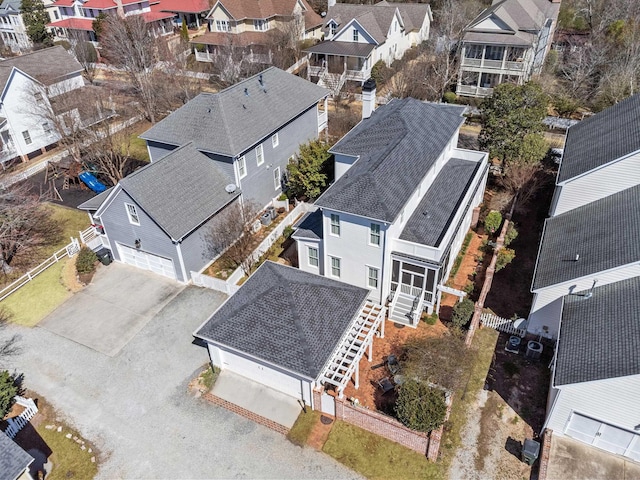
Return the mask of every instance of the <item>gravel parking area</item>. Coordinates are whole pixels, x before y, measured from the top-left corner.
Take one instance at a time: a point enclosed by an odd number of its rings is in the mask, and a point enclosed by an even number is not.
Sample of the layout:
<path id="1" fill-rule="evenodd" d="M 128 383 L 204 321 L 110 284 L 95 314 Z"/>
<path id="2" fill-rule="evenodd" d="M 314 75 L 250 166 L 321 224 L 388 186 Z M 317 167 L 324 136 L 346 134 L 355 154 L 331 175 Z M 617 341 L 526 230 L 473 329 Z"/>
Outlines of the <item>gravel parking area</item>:
<path id="1" fill-rule="evenodd" d="M 27 329 L 15 326 L 8 329 L 22 334 L 23 354 L 13 360 L 9 367 L 25 374 L 25 385 L 43 396 L 101 452 L 99 478 L 356 478 L 355 474 L 322 453 L 294 446 L 282 436 L 222 409 L 190 396 L 187 391 L 188 382 L 208 360 L 206 349 L 193 343 L 192 333 L 224 300 L 224 294 L 188 286 L 162 310 L 114 357 L 109 357 L 41 328 Z"/>

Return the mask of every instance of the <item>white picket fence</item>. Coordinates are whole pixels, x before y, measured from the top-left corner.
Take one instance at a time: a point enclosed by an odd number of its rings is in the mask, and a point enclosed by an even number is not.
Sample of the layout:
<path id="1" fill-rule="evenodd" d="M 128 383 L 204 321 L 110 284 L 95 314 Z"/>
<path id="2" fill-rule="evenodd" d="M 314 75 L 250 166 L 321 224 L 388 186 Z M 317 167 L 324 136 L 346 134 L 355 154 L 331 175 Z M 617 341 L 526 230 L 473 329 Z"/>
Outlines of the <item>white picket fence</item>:
<path id="1" fill-rule="evenodd" d="M 307 212 L 315 210 L 314 206 L 301 201 L 289 213 L 263 241 L 258 246 L 251 255 L 257 261 L 275 242 L 283 233 L 285 228 L 293 224 L 299 216 Z M 240 288 L 236 284 L 245 275 L 243 270 L 240 266 L 225 280 L 218 279 L 204 274 L 201 272 L 190 271 L 192 280 L 195 285 L 212 289 L 226 293 L 228 295 L 232 295 Z M 277 201 L 273 201 L 274 207 L 279 208 L 281 202 Z"/>
<path id="2" fill-rule="evenodd" d="M 481 325 L 492 328 L 499 331 L 514 335 L 519 335 L 522 339 L 526 334 L 526 329 L 522 328 L 519 329 L 514 327 L 512 320 L 506 319 L 493 314 L 487 313 L 483 313 L 481 316 Z"/>
<path id="3" fill-rule="evenodd" d="M 26 408 L 19 416 L 7 419 L 8 426 L 5 430 L 5 432 L 12 440 L 17 434 L 33 417 L 38 411 L 38 409 L 34 401 L 30 398 L 28 399 L 17 395 L 15 398 L 17 404 L 18 404 Z"/>
<path id="4" fill-rule="evenodd" d="M 78 253 L 80 249 L 80 244 L 77 239 L 71 237 L 71 243 L 67 245 L 63 248 L 56 252 L 50 257 L 39 265 L 25 274 L 9 285 L 0 290 L 0 302 L 23 286 L 36 278 L 37 276 L 56 263 L 67 256 L 72 257 Z"/>

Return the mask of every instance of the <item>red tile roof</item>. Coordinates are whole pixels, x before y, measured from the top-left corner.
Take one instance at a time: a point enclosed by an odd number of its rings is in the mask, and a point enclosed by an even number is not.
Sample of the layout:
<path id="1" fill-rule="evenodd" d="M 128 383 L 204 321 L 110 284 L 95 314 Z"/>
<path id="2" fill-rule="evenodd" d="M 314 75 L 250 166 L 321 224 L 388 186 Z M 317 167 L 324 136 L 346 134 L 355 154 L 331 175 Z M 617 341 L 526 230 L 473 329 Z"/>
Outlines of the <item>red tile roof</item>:
<path id="1" fill-rule="evenodd" d="M 89 0 L 84 3 L 83 7 L 86 8 L 103 9 L 107 9 L 116 8 L 117 6 L 114 0 Z M 129 5 L 138 3 L 142 3 L 143 0 L 122 0 L 122 5 Z"/>
<path id="2" fill-rule="evenodd" d="M 160 10 L 164 11 L 186 13 L 193 13 L 208 12 L 210 9 L 209 0 L 161 0 L 160 5 Z"/>
<path id="3" fill-rule="evenodd" d="M 175 13 L 171 12 L 158 11 L 158 8 L 153 8 L 157 6 L 152 4 L 151 10 L 153 11 L 143 13 L 142 16 L 145 22 L 145 23 L 149 23 L 160 20 L 164 19 L 173 18 L 175 15 Z"/>
<path id="4" fill-rule="evenodd" d="M 55 6 L 69 7 L 74 5 L 74 0 L 56 0 L 54 3 Z"/>
<path id="5" fill-rule="evenodd" d="M 61 28 L 75 30 L 93 31 L 93 19 L 68 18 L 47 24 L 48 27 Z"/>

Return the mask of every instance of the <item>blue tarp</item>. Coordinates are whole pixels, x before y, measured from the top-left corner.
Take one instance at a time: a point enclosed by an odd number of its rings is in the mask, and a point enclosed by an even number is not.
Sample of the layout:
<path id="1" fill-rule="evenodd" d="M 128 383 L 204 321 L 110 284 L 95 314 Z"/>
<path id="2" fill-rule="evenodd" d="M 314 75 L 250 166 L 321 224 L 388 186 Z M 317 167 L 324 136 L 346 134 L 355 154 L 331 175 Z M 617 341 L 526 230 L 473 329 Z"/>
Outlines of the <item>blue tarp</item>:
<path id="1" fill-rule="evenodd" d="M 106 186 L 99 182 L 95 176 L 88 172 L 81 172 L 79 175 L 80 180 L 84 182 L 90 189 L 96 193 L 101 193 L 106 190 Z"/>

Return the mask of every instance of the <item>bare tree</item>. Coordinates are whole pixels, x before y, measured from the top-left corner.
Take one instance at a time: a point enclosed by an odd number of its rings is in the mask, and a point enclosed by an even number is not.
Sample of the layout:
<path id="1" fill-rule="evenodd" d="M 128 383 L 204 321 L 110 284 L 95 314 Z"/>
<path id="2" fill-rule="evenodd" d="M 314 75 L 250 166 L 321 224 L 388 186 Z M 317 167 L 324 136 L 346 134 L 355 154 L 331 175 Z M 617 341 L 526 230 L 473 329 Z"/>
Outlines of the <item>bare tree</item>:
<path id="1" fill-rule="evenodd" d="M 76 30 L 69 30 L 69 35 L 68 37 L 71 44 L 71 52 L 78 62 L 82 65 L 85 78 L 92 84 L 94 82 L 96 74 L 96 64 L 98 61 L 98 54 L 96 49 L 92 43 L 88 41 L 84 35 L 85 32 Z"/>
<path id="2" fill-rule="evenodd" d="M 0 365 L 5 368 L 8 359 L 20 353 L 21 349 L 18 343 L 20 339 L 19 335 L 15 334 L 4 339 L 4 334 L 0 340 Z M 11 318 L 9 311 L 4 308 L 0 308 L 0 335 L 7 328 Z"/>
<path id="3" fill-rule="evenodd" d="M 115 123 L 103 122 L 93 126 L 88 132 L 89 136 L 83 148 L 82 155 L 83 163 L 91 165 L 108 184 L 115 185 L 130 172 L 131 160 L 130 152 L 132 131 L 131 127 L 119 128 Z"/>
<path id="4" fill-rule="evenodd" d="M 237 200 L 217 215 L 210 230 L 206 236 L 207 247 L 209 254 L 213 257 L 220 255 L 233 268 L 241 267 L 247 276 L 251 273 L 258 259 L 251 254 L 257 245 L 253 235 L 253 227 L 261 208 L 254 202 L 250 200 Z"/>

